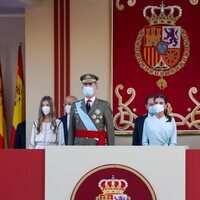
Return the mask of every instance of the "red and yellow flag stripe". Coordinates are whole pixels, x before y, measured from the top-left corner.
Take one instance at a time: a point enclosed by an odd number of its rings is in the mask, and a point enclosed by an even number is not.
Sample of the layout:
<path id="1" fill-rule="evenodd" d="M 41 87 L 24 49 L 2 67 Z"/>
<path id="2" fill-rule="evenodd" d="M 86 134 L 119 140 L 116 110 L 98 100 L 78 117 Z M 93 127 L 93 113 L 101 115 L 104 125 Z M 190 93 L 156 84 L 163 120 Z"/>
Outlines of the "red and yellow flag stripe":
<path id="1" fill-rule="evenodd" d="M 0 149 L 8 148 L 7 147 L 7 132 L 6 128 L 5 113 L 4 101 L 3 86 L 2 73 L 1 66 L 1 62 L 0 64 Z"/>
<path id="2" fill-rule="evenodd" d="M 17 125 L 25 120 L 25 92 L 23 76 L 23 66 L 22 57 L 21 46 L 20 44 L 18 51 L 18 62 L 17 71 L 16 84 L 16 88 L 15 99 L 13 116 L 12 127 L 11 138 L 10 147 L 13 148 L 14 146 L 14 140 L 15 138 Z"/>

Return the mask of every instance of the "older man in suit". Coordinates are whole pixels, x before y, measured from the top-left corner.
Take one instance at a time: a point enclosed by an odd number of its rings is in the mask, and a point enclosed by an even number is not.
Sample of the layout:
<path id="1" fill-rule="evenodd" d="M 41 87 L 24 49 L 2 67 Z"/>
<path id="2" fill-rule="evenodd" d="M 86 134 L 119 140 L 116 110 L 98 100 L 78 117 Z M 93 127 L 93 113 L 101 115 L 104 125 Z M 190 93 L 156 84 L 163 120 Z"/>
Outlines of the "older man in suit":
<path id="1" fill-rule="evenodd" d="M 78 100 L 75 96 L 68 96 L 65 98 L 64 107 L 65 115 L 60 118 L 61 121 L 63 122 L 64 134 L 65 145 L 69 144 L 68 143 L 68 135 L 69 127 L 70 115 L 71 105 Z"/>
<path id="2" fill-rule="evenodd" d="M 149 96 L 146 98 L 145 105 L 146 109 L 148 112 L 148 113 L 141 116 L 136 119 L 135 124 L 134 130 L 133 132 L 133 136 L 132 145 L 142 145 L 142 140 L 143 130 L 144 122 L 147 117 L 150 117 L 155 114 L 153 107 L 154 103 L 154 96 Z"/>
<path id="3" fill-rule="evenodd" d="M 68 144 L 71 145 L 114 145 L 114 130 L 112 112 L 109 103 L 106 101 L 98 99 L 96 96 L 97 85 L 98 77 L 92 74 L 85 74 L 80 77 L 82 84 L 82 88 L 84 96 L 84 99 L 82 99 L 73 104 L 72 105 L 71 110 L 69 131 L 68 138 Z"/>

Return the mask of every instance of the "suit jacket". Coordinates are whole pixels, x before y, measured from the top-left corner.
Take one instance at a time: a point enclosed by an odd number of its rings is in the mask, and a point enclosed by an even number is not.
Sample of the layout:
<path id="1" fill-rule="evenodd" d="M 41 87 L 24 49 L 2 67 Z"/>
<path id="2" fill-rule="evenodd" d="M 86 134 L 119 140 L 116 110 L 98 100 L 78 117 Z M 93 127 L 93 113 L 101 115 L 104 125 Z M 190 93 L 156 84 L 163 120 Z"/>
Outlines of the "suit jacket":
<path id="1" fill-rule="evenodd" d="M 22 122 L 19 124 L 18 125 L 16 131 L 15 139 L 14 140 L 14 148 L 19 149 L 25 149 L 26 147 L 26 122 L 24 122 L 26 121 Z"/>
<path id="2" fill-rule="evenodd" d="M 98 130 L 107 132 L 108 144 L 109 145 L 114 145 L 114 129 L 113 122 L 112 111 L 108 102 L 100 99 L 96 98 L 92 105 L 92 106 L 88 114 L 88 115 Z M 77 110 L 75 103 L 73 103 L 71 108 L 70 115 L 70 122 L 69 126 L 68 143 L 70 145 L 95 145 L 97 144 L 97 140 L 93 138 L 87 138 L 89 139 L 77 137 L 75 136 L 76 132 L 76 130 L 87 130 L 78 113 Z M 86 113 L 87 113 L 86 109 L 85 100 L 81 98 L 81 109 Z"/>
<path id="3" fill-rule="evenodd" d="M 146 114 L 142 116 L 141 116 L 137 118 L 136 117 L 135 125 L 133 133 L 133 138 L 132 145 L 142 145 L 142 140 L 143 130 L 144 122 L 148 115 Z"/>
<path id="4" fill-rule="evenodd" d="M 68 143 L 68 131 L 67 127 L 68 123 L 67 125 L 67 118 L 69 117 L 67 114 L 63 116 L 59 119 L 62 121 L 64 130 L 64 137 L 65 145 L 69 144 Z"/>

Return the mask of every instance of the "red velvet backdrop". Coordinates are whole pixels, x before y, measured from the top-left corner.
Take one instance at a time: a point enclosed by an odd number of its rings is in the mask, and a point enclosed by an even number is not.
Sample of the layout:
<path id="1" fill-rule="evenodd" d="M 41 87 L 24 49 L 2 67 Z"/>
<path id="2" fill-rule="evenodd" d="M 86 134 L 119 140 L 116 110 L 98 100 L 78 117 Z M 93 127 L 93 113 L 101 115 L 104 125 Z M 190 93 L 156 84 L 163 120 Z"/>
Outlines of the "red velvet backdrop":
<path id="1" fill-rule="evenodd" d="M 179 5 L 182 9 L 182 15 L 175 25 L 183 28 L 187 33 L 180 36 L 180 48 L 175 48 L 175 54 L 169 54 L 168 56 L 172 58 L 171 61 L 175 61 L 175 65 L 171 64 L 172 68 L 179 65 L 181 60 L 185 65 L 172 75 L 163 77 L 167 82 L 167 88 L 161 89 L 155 84 L 160 78 L 159 76 L 151 75 L 152 71 L 151 63 L 146 59 L 144 54 L 145 48 L 145 35 L 141 36 L 138 41 L 141 41 L 141 46 L 138 47 L 138 52 L 141 52 L 141 57 L 146 65 L 146 70 L 150 69 L 149 73 L 142 68 L 136 58 L 135 51 L 135 46 L 139 31 L 144 27 L 150 27 L 149 23 L 143 15 L 143 9 L 147 6 L 151 5 L 156 6 L 160 6 L 161 2 L 160 0 L 139 0 L 135 1 L 119 0 L 113 0 L 113 100 L 114 122 L 116 130 L 123 131 L 132 129 L 136 117 L 145 113 L 145 98 L 149 95 L 161 93 L 167 96 L 172 109 L 167 110 L 174 116 L 178 126 L 178 129 L 185 133 L 189 132 L 198 133 L 200 129 L 200 119 L 199 114 L 200 102 L 200 82 L 199 59 L 200 55 L 199 51 L 200 43 L 200 30 L 199 26 L 200 12 L 200 2 L 193 6 L 189 0 L 165 0 L 164 3 L 166 6 Z M 135 4 L 133 6 L 129 6 L 127 2 Z M 178 14 L 178 10 L 175 10 L 174 15 Z M 146 14 L 151 15 L 150 10 Z M 153 25 L 154 27 L 158 27 L 160 25 Z M 159 10 L 155 12 L 159 15 Z M 196 0 L 191 1 L 195 4 Z M 168 16 L 169 11 L 165 12 Z M 188 35 L 189 42 L 186 40 Z M 184 50 L 187 55 L 183 54 Z M 167 50 L 170 50 L 169 45 Z"/>

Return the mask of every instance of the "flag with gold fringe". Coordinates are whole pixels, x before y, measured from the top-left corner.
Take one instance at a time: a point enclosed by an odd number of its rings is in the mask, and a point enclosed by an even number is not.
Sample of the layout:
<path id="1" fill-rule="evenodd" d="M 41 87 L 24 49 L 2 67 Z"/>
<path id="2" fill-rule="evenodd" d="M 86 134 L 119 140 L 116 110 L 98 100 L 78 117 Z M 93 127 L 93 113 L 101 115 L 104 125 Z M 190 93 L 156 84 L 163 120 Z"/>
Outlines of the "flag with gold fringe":
<path id="1" fill-rule="evenodd" d="M 22 59 L 21 44 L 18 49 L 18 62 L 17 69 L 16 86 L 15 96 L 14 107 L 13 116 L 12 127 L 10 143 L 10 147 L 13 148 L 14 148 L 14 140 L 15 138 L 17 125 L 22 122 L 25 121 L 25 91 L 23 75 L 23 64 Z"/>
<path id="2" fill-rule="evenodd" d="M 7 147 L 7 132 L 6 127 L 5 112 L 4 101 L 3 84 L 2 75 L 1 62 L 0 65 L 0 149 L 8 148 Z"/>

